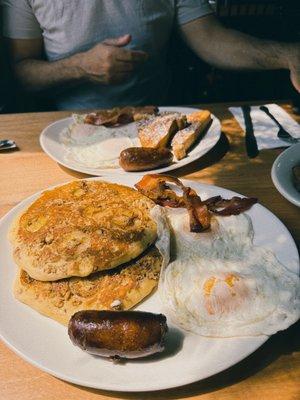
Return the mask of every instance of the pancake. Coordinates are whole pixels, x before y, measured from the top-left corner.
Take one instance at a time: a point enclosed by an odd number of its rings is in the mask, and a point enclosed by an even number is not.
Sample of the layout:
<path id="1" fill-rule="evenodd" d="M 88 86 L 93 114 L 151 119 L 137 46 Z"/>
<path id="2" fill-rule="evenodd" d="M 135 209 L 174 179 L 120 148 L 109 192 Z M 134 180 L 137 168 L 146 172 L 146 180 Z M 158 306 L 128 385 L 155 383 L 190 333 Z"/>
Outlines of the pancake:
<path id="1" fill-rule="evenodd" d="M 159 275 L 162 262 L 162 257 L 156 247 L 153 246 L 136 259 L 125 265 L 109 271 L 105 271 L 96 273 L 84 278 L 74 277 L 53 282 L 45 282 L 34 280 L 23 270 L 19 270 L 14 286 L 14 294 L 17 299 L 22 302 L 41 313 L 65 325 L 67 325 L 72 315 L 76 312 L 82 310 L 125 310 L 130 309 L 151 293 L 158 283 Z"/>
<path id="2" fill-rule="evenodd" d="M 155 241 L 157 236 L 157 227 L 150 215 L 154 203 L 143 195 L 131 188 L 101 181 L 86 181 L 82 180 L 69 183 L 44 192 L 13 224 L 10 234 L 10 239 L 12 243 L 14 259 L 19 267 L 27 272 L 31 278 L 44 281 L 51 281 L 74 276 L 83 277 L 95 272 L 114 268 L 137 257 Z"/>

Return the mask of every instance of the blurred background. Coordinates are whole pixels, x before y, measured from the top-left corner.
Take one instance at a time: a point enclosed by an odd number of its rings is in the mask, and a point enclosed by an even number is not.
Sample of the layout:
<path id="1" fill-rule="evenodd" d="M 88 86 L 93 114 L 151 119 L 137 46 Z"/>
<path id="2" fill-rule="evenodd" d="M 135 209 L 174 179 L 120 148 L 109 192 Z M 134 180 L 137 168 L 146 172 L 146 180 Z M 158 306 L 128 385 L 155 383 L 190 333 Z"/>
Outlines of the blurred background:
<path id="1" fill-rule="evenodd" d="M 182 43 L 178 47 L 173 40 L 172 47 L 172 57 L 176 57 L 171 64 L 175 79 L 180 84 L 172 86 L 171 98 L 177 103 L 180 97 L 182 104 L 200 102 L 221 102 L 230 101 L 292 99 L 295 103 L 299 102 L 299 96 L 289 81 L 289 73 L 285 71 L 270 71 L 241 73 L 216 69 L 198 60 Z M 300 41 L 300 0 L 215 0 L 210 2 L 219 18 L 226 26 L 261 38 L 284 41 Z M 181 70 L 185 70 L 185 81 L 179 79 Z"/>
<path id="2" fill-rule="evenodd" d="M 173 77 L 173 83 L 170 89 L 168 104 L 173 105 L 178 104 L 207 103 L 214 102 L 291 100 L 296 106 L 300 107 L 300 97 L 291 85 L 288 71 L 238 72 L 233 72 L 216 69 L 197 59 L 175 33 L 170 47 L 169 62 Z M 211 5 L 222 22 L 227 26 L 261 38 L 284 41 L 300 41 L 300 0 L 211 0 Z M 6 50 L 1 39 L 0 50 L 0 112 L 4 113 L 15 112 L 40 111 L 53 110 L 53 106 L 41 97 L 37 97 L 25 95 L 17 86 L 10 71 Z"/>

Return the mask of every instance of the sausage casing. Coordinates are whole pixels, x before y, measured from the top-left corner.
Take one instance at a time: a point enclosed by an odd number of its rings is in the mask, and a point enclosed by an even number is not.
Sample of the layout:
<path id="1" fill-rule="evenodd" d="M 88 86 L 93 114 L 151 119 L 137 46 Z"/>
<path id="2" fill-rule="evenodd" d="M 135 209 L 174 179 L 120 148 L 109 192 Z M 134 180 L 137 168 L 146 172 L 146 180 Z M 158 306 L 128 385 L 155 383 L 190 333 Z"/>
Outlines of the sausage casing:
<path id="1" fill-rule="evenodd" d="M 98 355 L 103 357 L 122 358 L 135 358 L 144 357 L 164 350 L 164 343 L 165 335 L 168 329 L 165 316 L 161 314 L 154 314 L 146 312 L 134 311 L 99 311 L 90 310 L 86 311 L 80 311 L 74 314 L 69 321 L 68 332 L 73 344 L 93 355 Z"/>
<path id="2" fill-rule="evenodd" d="M 122 151 L 120 154 L 119 161 L 120 166 L 126 171 L 141 171 L 158 168 L 165 165 L 169 165 L 173 159 L 173 154 L 169 149 L 165 148 L 159 149 L 140 147 L 132 147 Z"/>

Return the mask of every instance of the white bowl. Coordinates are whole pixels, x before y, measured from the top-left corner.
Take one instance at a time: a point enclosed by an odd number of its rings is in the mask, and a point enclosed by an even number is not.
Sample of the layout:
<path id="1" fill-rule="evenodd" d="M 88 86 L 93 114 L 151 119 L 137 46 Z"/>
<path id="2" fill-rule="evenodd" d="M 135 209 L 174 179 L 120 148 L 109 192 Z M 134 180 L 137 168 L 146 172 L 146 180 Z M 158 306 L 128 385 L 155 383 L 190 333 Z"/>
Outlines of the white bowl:
<path id="1" fill-rule="evenodd" d="M 289 201 L 299 207 L 300 207 L 300 193 L 296 189 L 293 183 L 292 174 L 292 168 L 296 165 L 300 165 L 300 142 L 290 147 L 278 156 L 274 162 L 272 167 L 271 174 L 272 179 L 275 186 L 280 193 Z"/>

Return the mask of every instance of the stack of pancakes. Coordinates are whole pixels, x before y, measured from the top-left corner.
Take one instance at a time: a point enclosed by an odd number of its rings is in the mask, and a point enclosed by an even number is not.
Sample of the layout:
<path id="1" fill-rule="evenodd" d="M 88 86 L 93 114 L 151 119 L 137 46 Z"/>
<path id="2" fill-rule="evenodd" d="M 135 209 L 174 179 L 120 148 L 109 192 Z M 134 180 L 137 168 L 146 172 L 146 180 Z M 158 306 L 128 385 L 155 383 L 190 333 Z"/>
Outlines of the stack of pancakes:
<path id="1" fill-rule="evenodd" d="M 101 309 L 122 310 L 131 308 L 152 292 L 157 285 L 162 261 L 162 257 L 154 244 L 157 237 L 157 225 L 149 213 L 155 204 L 138 192 L 128 187 L 100 181 L 75 181 L 45 192 L 18 217 L 11 228 L 10 236 L 15 261 L 20 269 L 14 285 L 15 297 L 43 314 L 67 325 L 70 318 L 78 310 Z"/>

